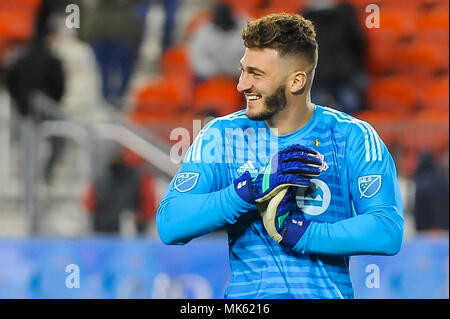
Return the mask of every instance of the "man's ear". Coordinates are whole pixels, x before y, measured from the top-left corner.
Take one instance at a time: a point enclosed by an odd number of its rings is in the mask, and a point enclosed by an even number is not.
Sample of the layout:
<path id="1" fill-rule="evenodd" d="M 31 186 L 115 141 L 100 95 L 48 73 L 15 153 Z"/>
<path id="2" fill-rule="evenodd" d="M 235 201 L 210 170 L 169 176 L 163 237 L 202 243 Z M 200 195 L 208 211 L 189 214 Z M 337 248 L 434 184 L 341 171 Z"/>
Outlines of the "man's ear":
<path id="1" fill-rule="evenodd" d="M 307 73 L 303 71 L 295 71 L 293 75 L 293 79 L 291 83 L 290 90 L 292 94 L 297 95 L 302 94 L 304 91 L 307 83 L 308 77 Z"/>

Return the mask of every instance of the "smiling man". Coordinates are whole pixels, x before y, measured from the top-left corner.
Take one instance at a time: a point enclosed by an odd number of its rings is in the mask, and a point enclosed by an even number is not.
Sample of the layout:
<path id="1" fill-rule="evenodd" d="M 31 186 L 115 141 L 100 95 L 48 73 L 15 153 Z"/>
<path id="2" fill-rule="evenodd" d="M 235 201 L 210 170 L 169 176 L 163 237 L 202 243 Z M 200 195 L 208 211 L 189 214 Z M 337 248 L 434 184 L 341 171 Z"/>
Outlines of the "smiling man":
<path id="1" fill-rule="evenodd" d="M 403 211 L 394 162 L 385 145 L 370 125 L 346 114 L 311 102 L 310 95 L 318 53 L 314 28 L 311 22 L 296 14 L 273 14 L 249 22 L 243 32 L 243 39 L 246 50 L 241 62 L 241 74 L 237 88 L 246 98 L 246 109 L 211 121 L 197 136 L 187 153 L 180 171 L 173 179 L 157 212 L 157 226 L 162 241 L 167 244 L 184 244 L 195 238 L 219 229 L 225 229 L 228 235 L 231 276 L 225 298 L 354 298 L 349 271 L 350 255 L 370 254 L 393 255 L 400 250 L 403 234 Z M 272 228 L 267 227 L 266 218 L 268 211 L 273 212 Z M 241 158 L 233 156 L 243 150 L 246 154 Z M 239 129 L 246 134 L 233 134 Z"/>

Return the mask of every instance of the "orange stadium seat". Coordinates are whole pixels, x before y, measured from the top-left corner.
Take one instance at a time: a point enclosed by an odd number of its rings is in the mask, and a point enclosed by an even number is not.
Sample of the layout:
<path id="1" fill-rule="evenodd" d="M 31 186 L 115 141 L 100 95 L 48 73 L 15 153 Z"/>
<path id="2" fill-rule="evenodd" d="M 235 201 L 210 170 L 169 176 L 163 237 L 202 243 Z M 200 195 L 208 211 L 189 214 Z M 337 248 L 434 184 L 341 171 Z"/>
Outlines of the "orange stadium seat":
<path id="1" fill-rule="evenodd" d="M 412 8 L 408 9 L 393 7 L 383 7 L 380 12 L 379 28 L 364 28 L 368 37 L 369 42 L 386 43 L 392 43 L 392 41 L 399 41 L 412 38 L 414 37 L 416 28 L 416 20 L 418 12 Z"/>
<path id="2" fill-rule="evenodd" d="M 432 9 L 424 11 L 418 16 L 417 25 L 419 28 L 432 29 L 443 29 L 448 31 L 449 27 L 449 12 L 441 7 L 437 7 Z M 447 10 L 448 8 L 448 2 L 447 4 Z"/>
<path id="3" fill-rule="evenodd" d="M 417 165 L 417 158 L 419 153 L 423 151 L 429 151 L 438 154 L 448 148 L 449 137 L 448 133 L 449 115 L 448 111 L 425 111 L 408 114 L 396 114 L 391 112 L 369 111 L 365 111 L 355 115 L 358 118 L 366 121 L 374 127 L 390 150 L 399 147 L 403 152 L 402 156 L 397 158 L 399 171 L 405 176 L 410 176 L 414 171 Z"/>
<path id="4" fill-rule="evenodd" d="M 366 59 L 369 72 L 372 76 L 376 76 L 395 73 L 398 73 L 398 69 L 399 67 L 397 61 L 392 57 L 398 52 L 402 49 L 402 44 L 392 39 L 391 43 L 384 39 L 384 42 L 373 41 L 369 43 L 367 48 Z"/>
<path id="5" fill-rule="evenodd" d="M 167 75 L 175 74 L 180 75 L 192 76 L 192 71 L 187 47 L 184 45 L 177 45 L 168 48 L 164 51 L 160 60 L 160 70 L 162 74 Z"/>
<path id="6" fill-rule="evenodd" d="M 427 6 L 430 6 L 446 2 L 446 0 L 337 0 L 340 2 L 348 2 L 359 8 L 364 9 L 367 5 L 371 4 L 375 4 L 379 5 L 383 9 L 389 7 L 394 7 L 406 9 L 420 9 Z"/>
<path id="7" fill-rule="evenodd" d="M 391 77 L 378 78 L 373 81 L 369 88 L 367 97 L 370 110 L 372 110 L 406 114 L 415 108 L 418 104 L 417 94 L 415 88 L 407 78 L 400 76 L 389 76 Z"/>
<path id="8" fill-rule="evenodd" d="M 0 3 L 0 38 L 9 42 L 20 41 L 25 41 L 29 39 L 32 34 L 36 12 L 42 0 L 2 0 Z"/>
<path id="9" fill-rule="evenodd" d="M 415 10 L 420 10 L 426 7 L 428 7 L 444 1 L 447 1 L 445 0 L 392 0 L 383 0 L 383 5 L 385 6 L 389 6 L 403 8 L 408 8 L 406 7 L 417 9 Z"/>
<path id="10" fill-rule="evenodd" d="M 449 107 L 449 78 L 448 76 L 433 81 L 428 84 L 423 90 L 422 103 L 423 107 L 427 110 L 440 111 L 447 111 L 448 113 Z"/>
<path id="11" fill-rule="evenodd" d="M 384 1 L 387 1 L 385 0 L 338 0 L 335 2 L 346 2 L 351 4 L 357 8 L 358 9 L 362 9 L 366 7 L 367 5 L 371 4 L 375 4 L 379 5 L 383 4 Z"/>
<path id="12" fill-rule="evenodd" d="M 448 44 L 449 38 L 449 19 L 448 2 L 447 4 L 447 8 L 436 7 L 430 10 L 424 10 L 424 12 L 418 16 L 417 23 L 417 37 L 424 39 L 432 40 L 437 41 Z"/>
<path id="13" fill-rule="evenodd" d="M 253 16 L 255 12 L 264 6 L 266 0 L 248 0 L 244 1 L 240 0 L 220 0 L 218 1 L 226 3 L 228 4 L 232 7 L 234 12 L 238 14 L 248 15 L 249 16 Z"/>
<path id="14" fill-rule="evenodd" d="M 416 13 L 412 10 L 407 11 L 396 8 L 383 8 L 380 14 L 380 28 L 366 28 L 363 21 L 363 28 L 366 32 L 367 40 L 367 61 L 369 72 L 373 75 L 378 75 L 394 73 L 398 73 L 399 69 L 398 62 L 395 57 L 403 48 L 408 41 L 413 38 L 415 27 L 415 19 Z"/>
<path id="15" fill-rule="evenodd" d="M 4 42 L 0 37 L 0 65 L 4 64 L 3 63 L 3 58 L 5 57 L 7 49 L 7 45 L 5 40 Z"/>
<path id="16" fill-rule="evenodd" d="M 40 4 L 41 4 L 42 0 L 1 0 L 0 3 L 0 9 L 14 9 L 25 10 L 29 9 L 32 10 L 36 10 Z"/>
<path id="17" fill-rule="evenodd" d="M 169 48 L 164 51 L 160 61 L 160 70 L 162 77 L 167 78 L 167 80 L 174 81 L 178 87 L 178 91 L 182 92 L 182 95 L 185 100 L 185 105 L 189 105 L 192 100 L 192 92 L 194 80 L 194 75 L 186 46 L 182 45 L 177 45 Z"/>
<path id="18" fill-rule="evenodd" d="M 227 77 L 212 77 L 197 85 L 194 93 L 193 104 L 193 108 L 195 112 L 201 112 L 209 110 L 216 110 L 221 115 L 223 115 L 237 111 L 242 107 L 242 98 L 236 87 L 237 84 L 235 80 Z"/>
<path id="19" fill-rule="evenodd" d="M 399 68 L 402 73 L 413 78 L 424 77 L 438 73 L 448 73 L 449 65 L 449 50 L 448 45 L 441 43 L 437 43 L 432 40 L 427 41 L 421 40 L 415 40 L 407 45 L 394 56 Z"/>
<path id="20" fill-rule="evenodd" d="M 300 13 L 304 9 L 307 4 L 307 0 L 269 0 L 269 7 L 276 9 L 274 10 L 279 10 L 287 12 L 298 13 Z"/>
<path id="21" fill-rule="evenodd" d="M 165 114 L 172 114 L 172 115 L 186 107 L 186 87 L 183 87 L 183 82 L 176 78 L 166 77 L 162 77 L 154 81 L 152 81 L 137 91 L 135 96 L 136 100 L 134 112 L 138 113 Z"/>
<path id="22" fill-rule="evenodd" d="M 32 34 L 33 28 L 33 20 L 31 16 L 25 12 L 19 12 L 21 11 L 13 12 L 8 12 L 10 11 L 2 12 L 0 10 L 0 37 L 9 41 L 24 41 L 30 38 Z"/>
<path id="23" fill-rule="evenodd" d="M 437 154 L 448 148 L 449 138 L 449 111 L 423 111 L 412 115 L 407 119 L 405 119 L 405 124 L 400 137 L 402 143 L 406 148 L 417 152 L 428 151 Z"/>

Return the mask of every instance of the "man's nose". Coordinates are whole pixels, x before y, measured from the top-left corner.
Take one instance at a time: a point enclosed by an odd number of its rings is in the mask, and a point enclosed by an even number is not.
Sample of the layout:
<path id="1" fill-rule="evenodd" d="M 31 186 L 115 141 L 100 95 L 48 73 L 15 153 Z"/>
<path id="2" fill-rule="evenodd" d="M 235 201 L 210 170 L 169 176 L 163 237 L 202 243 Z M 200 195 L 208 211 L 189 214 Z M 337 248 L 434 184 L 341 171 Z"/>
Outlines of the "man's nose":
<path id="1" fill-rule="evenodd" d="M 239 79 L 237 86 L 237 90 L 242 93 L 243 92 L 247 91 L 247 90 L 251 89 L 252 85 L 248 78 L 245 74 L 242 74 Z"/>

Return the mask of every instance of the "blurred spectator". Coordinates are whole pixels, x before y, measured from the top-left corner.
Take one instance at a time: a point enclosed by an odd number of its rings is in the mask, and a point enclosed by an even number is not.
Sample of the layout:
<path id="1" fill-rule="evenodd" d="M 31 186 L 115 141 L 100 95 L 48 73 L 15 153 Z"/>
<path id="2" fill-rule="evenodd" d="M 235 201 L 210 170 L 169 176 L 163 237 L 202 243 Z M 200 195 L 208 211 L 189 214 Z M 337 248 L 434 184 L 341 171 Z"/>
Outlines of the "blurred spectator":
<path id="1" fill-rule="evenodd" d="M 101 80 L 96 68 L 96 60 L 92 48 L 85 42 L 79 40 L 76 34 L 76 29 L 71 29 L 66 27 L 64 17 L 58 16 L 58 35 L 57 40 L 54 45 L 54 52 L 61 58 L 66 78 L 66 87 L 63 99 L 62 104 L 67 115 L 74 119 L 89 122 L 104 118 L 104 113 L 102 108 L 98 107 L 102 98 L 101 93 Z"/>
<path id="2" fill-rule="evenodd" d="M 123 215 L 129 213 L 133 214 L 134 225 L 137 232 L 142 233 L 146 231 L 150 221 L 154 219 L 156 208 L 155 189 L 153 175 L 141 164 L 134 159 L 130 160 L 130 153 L 126 153 L 122 152 L 112 158 L 106 171 L 97 178 L 90 187 L 83 200 L 84 205 L 87 211 L 91 214 L 93 223 L 93 229 L 96 233 L 116 235 L 121 232 L 123 225 Z"/>
<path id="3" fill-rule="evenodd" d="M 100 70 L 102 81 L 102 92 L 105 99 L 117 107 L 127 88 L 129 80 L 133 70 L 143 33 L 143 21 L 139 18 L 137 6 L 142 1 L 136 0 L 132 1 L 118 0 L 97 0 L 91 9 L 86 10 L 86 18 L 81 20 L 83 26 L 80 30 L 80 37 L 91 45 L 95 54 Z"/>
<path id="4" fill-rule="evenodd" d="M 6 86 L 9 93 L 17 107 L 17 111 L 21 117 L 31 119 L 35 126 L 45 120 L 53 120 L 59 117 L 59 112 L 58 108 L 64 94 L 65 82 L 65 77 L 60 59 L 53 54 L 51 50 L 55 35 L 46 16 L 45 20 L 38 19 L 37 27 L 33 38 L 29 44 L 21 51 L 12 60 L 6 68 Z M 44 167 L 44 177 L 46 182 L 50 183 L 52 178 L 54 166 L 61 156 L 64 148 L 64 138 L 58 137 L 50 137 L 51 149 L 49 156 Z M 42 12 L 48 9 L 44 6 L 39 16 L 43 16 Z"/>
<path id="5" fill-rule="evenodd" d="M 402 201 L 404 212 L 404 218 L 405 222 L 404 229 L 404 237 L 407 238 L 416 235 L 415 222 L 413 212 L 414 201 L 415 191 L 415 185 L 414 180 L 404 175 L 404 166 L 405 150 L 402 144 L 396 143 L 389 144 L 388 142 L 387 146 L 390 151 L 396 166 L 397 171 L 397 175 L 400 192 L 402 196 Z"/>
<path id="6" fill-rule="evenodd" d="M 441 160 L 442 166 L 442 171 L 448 185 L 449 183 L 449 150 L 448 148 L 444 151 L 444 155 L 443 155 Z"/>
<path id="7" fill-rule="evenodd" d="M 445 167 L 442 171 L 437 165 L 434 156 L 430 153 L 423 153 L 420 157 L 417 169 L 414 178 L 416 186 L 415 196 L 414 213 L 416 226 L 416 230 L 420 232 L 433 233 L 448 232 L 449 228 L 449 199 L 448 195 L 449 191 L 448 177 L 445 176 Z"/>
<path id="8" fill-rule="evenodd" d="M 216 2 L 213 8 L 213 16 L 212 21 L 200 27 L 191 37 L 188 44 L 191 61 L 197 80 L 202 80 L 209 77 L 216 76 L 230 76 L 237 79 L 239 76 L 239 62 L 244 53 L 244 48 L 241 35 L 245 22 L 232 13 L 232 9 L 226 3 Z"/>
<path id="9" fill-rule="evenodd" d="M 316 28 L 319 53 L 318 65 L 316 69 L 314 84 L 312 88 L 312 100 L 319 104 L 331 106 L 351 114 L 362 110 L 366 91 L 368 84 L 368 77 L 363 60 L 366 44 L 363 31 L 360 25 L 355 9 L 351 4 L 343 2 L 335 3 L 331 0 L 311 0 L 303 13 L 304 17 L 311 20 Z"/>
<path id="10" fill-rule="evenodd" d="M 162 28 L 163 30 L 161 40 L 161 46 L 163 50 L 167 49 L 174 44 L 173 39 L 174 31 L 176 23 L 176 15 L 180 2 L 179 0 L 143 0 L 141 5 L 138 8 L 138 12 L 141 19 L 145 20 L 147 12 L 152 6 L 156 4 L 160 4 L 163 8 L 165 13 L 164 20 Z"/>

